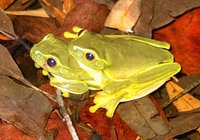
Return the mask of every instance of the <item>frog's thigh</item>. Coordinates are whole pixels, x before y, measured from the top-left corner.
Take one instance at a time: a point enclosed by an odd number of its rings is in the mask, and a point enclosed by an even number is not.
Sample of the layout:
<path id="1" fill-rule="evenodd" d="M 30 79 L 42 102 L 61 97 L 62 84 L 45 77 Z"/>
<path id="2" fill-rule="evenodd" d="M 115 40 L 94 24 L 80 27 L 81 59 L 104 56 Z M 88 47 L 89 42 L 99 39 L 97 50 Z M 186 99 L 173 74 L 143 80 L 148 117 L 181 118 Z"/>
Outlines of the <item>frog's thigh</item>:
<path id="1" fill-rule="evenodd" d="M 108 84 L 104 87 L 103 91 L 108 94 L 115 94 L 115 93 L 128 87 L 129 85 L 130 87 L 130 83 L 131 84 L 129 80 L 126 80 L 122 81 L 114 81 Z"/>
<path id="2" fill-rule="evenodd" d="M 156 65 L 152 67 L 146 69 L 135 75 L 131 78 L 132 83 L 141 84 L 148 83 L 146 82 L 156 83 L 162 81 L 166 79 L 168 79 L 178 72 L 180 71 L 180 65 L 176 63 L 165 63 L 157 65 Z"/>
<path id="3" fill-rule="evenodd" d="M 127 94 L 124 97 L 122 101 L 127 101 L 140 98 L 145 96 L 149 94 L 157 89 L 166 82 L 166 81 L 180 70 L 180 66 L 178 64 L 174 63 L 167 63 L 165 64 L 161 64 L 147 69 L 143 71 L 136 75 L 137 76 L 132 77 L 131 82 L 132 80 L 131 86 L 130 86 L 125 89 Z"/>

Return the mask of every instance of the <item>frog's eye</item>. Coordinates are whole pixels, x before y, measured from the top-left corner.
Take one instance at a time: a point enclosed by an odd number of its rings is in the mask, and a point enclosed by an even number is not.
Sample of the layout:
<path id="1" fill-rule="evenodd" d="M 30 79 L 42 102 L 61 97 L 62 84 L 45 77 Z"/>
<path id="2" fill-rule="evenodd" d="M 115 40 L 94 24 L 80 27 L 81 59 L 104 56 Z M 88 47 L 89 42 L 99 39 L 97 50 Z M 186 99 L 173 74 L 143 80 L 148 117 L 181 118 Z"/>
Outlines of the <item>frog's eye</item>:
<path id="1" fill-rule="evenodd" d="M 95 58 L 93 54 L 91 53 L 86 53 L 86 59 L 91 61 L 92 60 Z"/>
<path id="2" fill-rule="evenodd" d="M 77 35 L 79 36 L 83 33 L 84 29 L 82 29 L 78 31 Z"/>
<path id="3" fill-rule="evenodd" d="M 55 59 L 51 58 L 48 58 L 47 61 L 48 66 L 53 67 L 57 65 L 55 64 L 57 64 Z"/>

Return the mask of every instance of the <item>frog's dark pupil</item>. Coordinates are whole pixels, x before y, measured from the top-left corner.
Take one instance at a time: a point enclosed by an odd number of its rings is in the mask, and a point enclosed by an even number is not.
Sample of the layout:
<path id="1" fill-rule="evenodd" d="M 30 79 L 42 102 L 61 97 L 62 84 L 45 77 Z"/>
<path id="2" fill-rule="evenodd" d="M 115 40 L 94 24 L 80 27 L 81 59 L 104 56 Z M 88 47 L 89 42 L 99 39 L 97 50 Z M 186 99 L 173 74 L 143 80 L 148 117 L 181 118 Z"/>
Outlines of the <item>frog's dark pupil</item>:
<path id="1" fill-rule="evenodd" d="M 81 30 L 78 32 L 78 35 L 79 37 L 84 30 Z"/>
<path id="2" fill-rule="evenodd" d="M 93 60 L 94 59 L 94 55 L 91 53 L 86 53 L 86 59 L 89 60 Z"/>
<path id="3" fill-rule="evenodd" d="M 54 67 L 57 63 L 56 62 L 53 58 L 49 58 L 48 60 L 47 58 L 47 63 L 50 67 Z"/>

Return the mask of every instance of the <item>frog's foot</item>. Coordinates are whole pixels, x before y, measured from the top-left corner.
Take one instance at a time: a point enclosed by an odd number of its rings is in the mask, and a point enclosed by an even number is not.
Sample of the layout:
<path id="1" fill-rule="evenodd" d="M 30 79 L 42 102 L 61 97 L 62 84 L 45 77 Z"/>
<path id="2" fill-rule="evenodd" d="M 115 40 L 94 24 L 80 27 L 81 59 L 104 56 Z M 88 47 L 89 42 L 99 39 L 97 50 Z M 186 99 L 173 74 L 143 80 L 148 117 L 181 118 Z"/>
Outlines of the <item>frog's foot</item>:
<path id="1" fill-rule="evenodd" d="M 67 38 L 76 38 L 80 37 L 80 36 L 85 30 L 82 28 L 76 26 L 72 28 L 73 32 L 75 32 L 75 34 L 74 34 L 70 32 L 64 32 L 64 37 Z"/>
<path id="2" fill-rule="evenodd" d="M 101 91 L 100 92 L 99 91 L 95 97 L 94 96 L 94 101 L 92 101 L 96 104 L 95 105 L 89 108 L 89 111 L 93 113 L 98 109 L 101 108 L 105 108 L 107 110 L 106 115 L 108 117 L 112 117 L 114 113 L 115 110 L 120 102 L 124 95 L 125 94 L 106 94 L 105 92 Z"/>
<path id="3" fill-rule="evenodd" d="M 69 93 L 67 92 L 63 92 L 62 96 L 68 98 L 69 97 Z"/>

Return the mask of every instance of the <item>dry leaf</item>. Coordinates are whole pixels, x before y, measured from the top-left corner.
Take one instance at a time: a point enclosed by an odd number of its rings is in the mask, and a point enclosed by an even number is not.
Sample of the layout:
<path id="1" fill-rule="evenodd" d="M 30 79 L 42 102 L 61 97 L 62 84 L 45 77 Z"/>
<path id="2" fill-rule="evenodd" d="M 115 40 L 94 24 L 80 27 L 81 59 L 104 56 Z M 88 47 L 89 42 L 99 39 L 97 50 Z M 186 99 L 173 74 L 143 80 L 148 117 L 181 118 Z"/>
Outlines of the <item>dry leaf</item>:
<path id="1" fill-rule="evenodd" d="M 23 79 L 23 76 L 21 72 L 16 64 L 12 58 L 9 52 L 6 48 L 1 45 L 0 46 L 0 75 L 9 76 L 17 79 L 18 77 L 22 77 Z"/>
<path id="2" fill-rule="evenodd" d="M 118 108 L 117 109 L 118 114 L 120 114 L 121 118 L 140 136 L 144 139 L 151 139 L 158 135 L 162 135 L 167 133 L 169 132 L 169 128 L 168 127 L 164 122 L 161 117 L 161 116 L 158 115 L 158 111 L 152 101 L 147 97 L 143 97 L 143 98 L 133 101 L 125 103 L 120 104 Z"/>
<path id="3" fill-rule="evenodd" d="M 12 40 L 10 38 L 0 33 L 0 40 Z"/>
<path id="4" fill-rule="evenodd" d="M 106 5 L 109 9 L 113 9 L 112 8 L 117 0 L 91 0 L 99 4 L 101 4 Z M 78 0 L 76 0 L 76 1 L 77 1 Z M 81 1 L 82 0 L 80 0 L 80 1 Z"/>
<path id="5" fill-rule="evenodd" d="M 66 14 L 70 12 L 74 7 L 74 1 L 72 0 L 64 0 L 63 3 L 63 10 L 65 13 Z"/>
<path id="6" fill-rule="evenodd" d="M 20 70 L 12 58 L 9 52 L 6 48 L 1 45 L 0 46 L 0 75 L 11 77 L 18 80 L 27 85 L 31 87 L 32 86 L 31 83 L 24 78 Z"/>
<path id="7" fill-rule="evenodd" d="M 40 9 L 33 10 L 19 11 L 5 11 L 6 14 L 11 15 L 17 15 L 30 16 L 43 17 L 48 18 L 48 16 L 44 10 L 45 9 L 40 8 Z"/>
<path id="8" fill-rule="evenodd" d="M 184 87 L 184 89 L 193 84 L 195 84 L 193 83 L 199 81 L 200 77 L 200 73 L 198 74 L 193 74 L 185 76 L 180 79 L 179 78 L 178 85 L 180 85 L 183 89 Z M 196 87 L 189 92 L 193 95 L 200 95 L 200 85 Z"/>
<path id="9" fill-rule="evenodd" d="M 108 8 L 104 5 L 100 4 L 98 4 L 90 0 L 86 1 L 83 1 L 85 2 L 76 5 L 67 15 L 65 19 L 65 22 L 63 26 L 57 30 L 56 34 L 59 36 L 64 38 L 63 33 L 67 31 L 72 31 L 72 29 L 74 26 L 78 26 L 91 31 L 96 32 L 100 32 L 103 27 L 103 25 L 107 16 L 109 12 Z"/>
<path id="10" fill-rule="evenodd" d="M 3 76 L 0 76 L 0 118 L 9 123 L 11 123 L 17 127 L 18 128 L 22 130 L 27 134 L 35 137 L 38 139 L 46 140 L 53 139 L 52 136 L 48 136 L 47 132 L 45 132 L 44 128 L 46 124 L 49 114 L 51 113 L 52 107 L 48 100 L 39 92 L 16 83 L 12 80 L 7 77 Z"/>
<path id="11" fill-rule="evenodd" d="M 106 117 L 105 112 L 107 112 L 103 109 L 99 109 L 94 113 L 89 112 L 89 106 L 90 108 L 93 104 L 93 99 L 89 98 L 88 102 L 81 112 L 80 115 L 81 120 L 90 125 L 95 129 L 97 133 L 101 135 L 102 140 L 113 140 L 117 139 L 120 140 L 124 140 L 132 138 L 134 140 L 138 135 L 123 121 L 122 120 L 117 113 L 115 113 L 112 119 Z"/>
<path id="12" fill-rule="evenodd" d="M 177 100 L 173 102 L 173 105 L 177 108 L 178 112 L 188 111 L 193 109 L 200 108 L 200 101 L 196 98 L 195 98 L 191 95 L 188 93 L 184 95 Z M 171 99 L 180 94 L 183 90 L 182 88 L 173 82 L 171 81 L 169 81 L 166 85 L 167 91 L 170 99 Z M 198 128 L 199 133 L 200 132 L 200 128 Z"/>
<path id="13" fill-rule="evenodd" d="M 28 2 L 29 1 L 31 0 L 21 0 L 22 4 L 24 4 Z"/>
<path id="14" fill-rule="evenodd" d="M 32 136 L 34 136 L 38 138 L 40 137 L 44 139 L 48 139 L 47 133 L 44 130 L 45 125 L 49 115 L 52 109 L 52 105 L 49 102 L 41 93 L 41 92 L 36 91 L 35 89 L 23 76 L 21 72 L 9 53 L 9 51 L 4 47 L 0 45 L 0 101 L 0 117 L 4 120 L 10 123 L 12 123 L 17 127 L 22 130 L 26 133 Z M 26 85 L 27 85 L 34 88 L 34 89 L 32 89 L 16 83 L 8 77 L 12 77 L 15 79 L 20 81 Z"/>
<path id="15" fill-rule="evenodd" d="M 179 135 L 183 134 L 187 132 L 195 129 L 199 127 L 200 125 L 200 113 L 196 113 L 196 114 L 183 115 L 175 118 L 176 119 L 172 119 L 168 124 L 170 128 L 171 128 L 169 133 L 168 134 L 162 135 L 155 137 L 155 140 L 169 140 L 169 139 Z"/>
<path id="16" fill-rule="evenodd" d="M 0 0 L 0 8 L 5 9 L 11 4 L 12 4 L 14 0 Z"/>
<path id="17" fill-rule="evenodd" d="M 38 43 L 43 37 L 49 33 L 55 32 L 53 31 L 56 30 L 57 27 L 50 21 L 50 19 L 38 17 L 22 16 L 17 16 L 13 21 L 15 29 L 15 32 L 20 36 L 21 36 L 26 39 L 33 43 Z"/>
<path id="18" fill-rule="evenodd" d="M 0 133 L 1 131 L 0 135 L 0 139 L 3 140 L 35 140 L 35 138 L 31 136 L 26 135 L 24 132 L 17 128 L 13 125 L 12 124 L 8 124 L 4 122 L 5 123 L 0 123 Z"/>
<path id="19" fill-rule="evenodd" d="M 179 112 L 186 111 L 188 111 L 196 108 L 200 108 L 200 102 L 199 100 L 188 93 L 187 93 L 181 97 L 176 101 L 173 102 L 174 106 L 176 107 Z M 173 82 L 171 81 L 169 81 L 166 85 L 167 91 L 170 99 L 171 99 L 180 94 L 183 90 L 182 88 Z"/>
<path id="20" fill-rule="evenodd" d="M 182 67 L 182 72 L 188 74 L 200 73 L 200 46 L 199 47 L 200 42 L 199 38 L 200 34 L 200 30 L 198 30 L 200 27 L 200 17 L 199 19 L 200 13 L 200 8 L 197 9 L 192 11 L 176 19 L 176 21 L 168 27 L 161 29 L 155 32 L 154 37 L 156 39 L 160 40 L 165 41 L 171 44 L 172 48 L 172 52 L 175 57 L 175 59 Z"/>
<path id="21" fill-rule="evenodd" d="M 12 3 L 13 4 L 9 6 L 6 10 L 20 10 L 21 11 L 26 9 L 31 5 L 37 1 L 35 0 L 16 0 Z"/>
<path id="22" fill-rule="evenodd" d="M 122 31 L 127 32 L 132 32 L 132 27 L 134 26 L 141 14 L 141 0 L 129 0 L 123 1 L 125 0 L 120 0 L 116 2 L 116 3 L 112 9 L 106 20 L 104 25 L 107 27 L 116 28 Z"/>
<path id="23" fill-rule="evenodd" d="M 1 33 L 6 36 L 12 39 L 18 39 L 18 37 L 15 33 L 12 22 L 9 17 L 5 14 L 3 10 L 0 8 L 0 26 L 1 24 L 0 29 L 0 33 Z"/>
<path id="24" fill-rule="evenodd" d="M 200 0 L 183 0 L 179 1 L 169 0 L 143 0 L 142 3 L 141 10 L 142 14 L 139 18 L 136 24 L 133 29 L 136 35 L 141 35 L 139 36 L 147 37 L 151 38 L 152 30 L 157 29 L 173 21 L 174 19 L 174 17 L 176 17 L 182 14 L 187 11 L 191 10 L 193 8 L 199 7 L 200 5 Z"/>
<path id="25" fill-rule="evenodd" d="M 41 0 L 41 4 L 46 11 L 47 13 L 49 15 L 53 15 L 59 24 L 62 25 L 64 24 L 64 20 L 66 15 L 63 11 L 51 5 L 52 4 L 47 1 L 49 0 Z M 47 12 L 52 12 L 50 13 Z"/>

